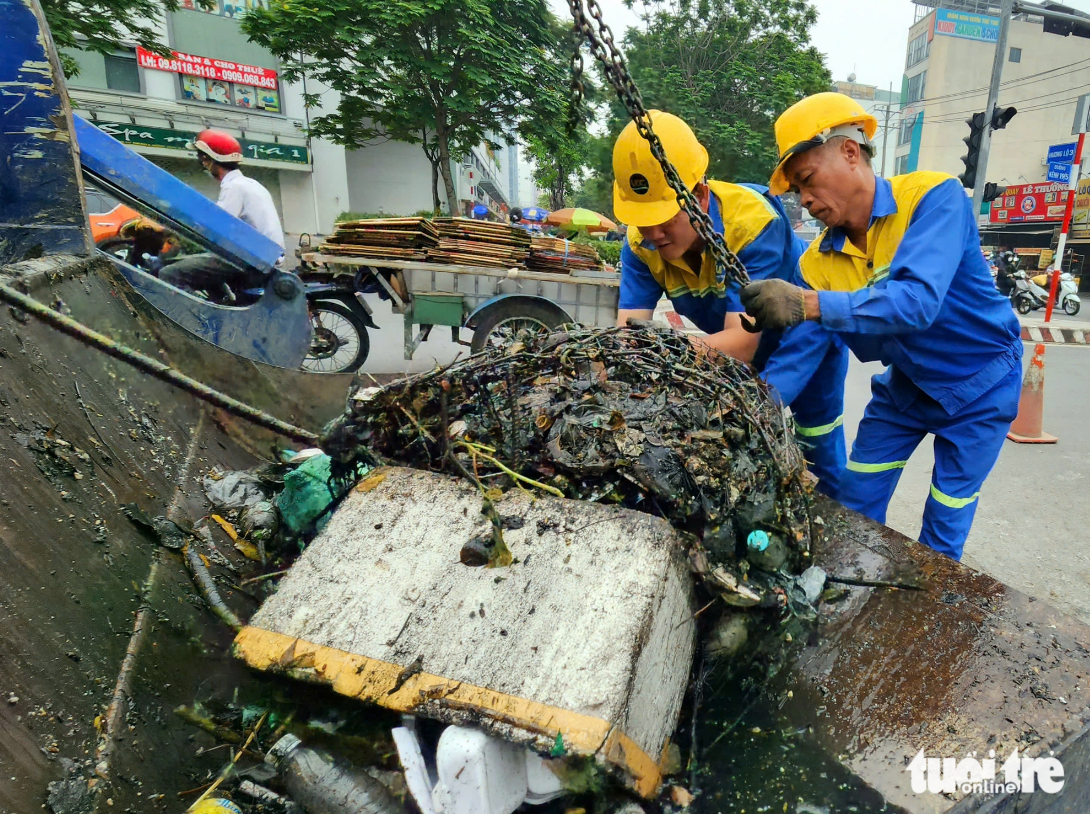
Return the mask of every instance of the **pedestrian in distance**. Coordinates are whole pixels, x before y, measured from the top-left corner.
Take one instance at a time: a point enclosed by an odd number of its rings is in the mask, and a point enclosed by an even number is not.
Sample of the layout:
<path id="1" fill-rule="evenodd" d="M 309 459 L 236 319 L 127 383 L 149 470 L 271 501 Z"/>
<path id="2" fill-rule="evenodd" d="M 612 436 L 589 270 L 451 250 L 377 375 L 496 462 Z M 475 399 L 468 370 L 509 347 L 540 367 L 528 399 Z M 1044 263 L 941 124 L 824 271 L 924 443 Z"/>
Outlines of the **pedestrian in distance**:
<path id="1" fill-rule="evenodd" d="M 872 379 L 872 397 L 859 426 L 839 495 L 845 505 L 882 523 L 902 470 L 924 436 L 934 434 L 935 463 L 919 541 L 956 560 L 961 558 L 983 483 L 996 461 L 1019 404 L 1022 353 L 1019 324 L 1007 300 L 997 291 L 982 253 L 973 204 L 956 179 L 938 172 L 915 172 L 888 179 L 876 177 L 871 165 L 877 120 L 850 97 L 828 91 L 805 98 L 781 114 L 774 127 L 781 157 L 769 184 L 772 192 L 798 191 L 803 206 L 827 228 L 800 258 L 801 280 L 757 280 L 744 288 L 740 297 L 760 328 L 783 328 L 813 322 L 839 334 L 861 361 L 880 361 L 889 367 Z"/>
<path id="2" fill-rule="evenodd" d="M 736 289 L 718 271 L 711 251 L 692 226 L 644 139 L 631 122 L 618 137 L 613 151 L 614 213 L 628 226 L 620 257 L 619 325 L 631 319 L 651 320 L 658 301 L 666 294 L 676 312 L 692 320 L 704 333 L 697 343 L 742 361 L 752 362 L 785 405 L 791 406 L 797 436 L 821 491 L 836 498 L 846 458 L 842 424 L 844 379 L 847 367 L 847 349 L 836 336 L 813 323 L 786 331 L 774 329 L 759 335 L 745 330 L 740 319 L 743 308 Z M 724 239 L 754 279 L 795 278 L 804 244 L 794 235 L 781 202 L 763 186 L 707 180 L 708 154 L 686 122 L 668 113 L 652 109 L 650 117 L 668 157 Z"/>

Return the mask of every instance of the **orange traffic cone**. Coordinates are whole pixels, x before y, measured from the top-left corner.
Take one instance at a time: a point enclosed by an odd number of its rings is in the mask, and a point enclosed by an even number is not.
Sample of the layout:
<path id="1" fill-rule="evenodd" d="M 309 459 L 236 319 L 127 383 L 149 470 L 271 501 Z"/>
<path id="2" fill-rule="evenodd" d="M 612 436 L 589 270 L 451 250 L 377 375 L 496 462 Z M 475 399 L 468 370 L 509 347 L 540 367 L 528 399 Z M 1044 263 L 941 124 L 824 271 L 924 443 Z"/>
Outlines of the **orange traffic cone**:
<path id="1" fill-rule="evenodd" d="M 1018 413 L 1007 434 L 1007 438 L 1017 443 L 1051 444 L 1057 442 L 1058 438 L 1042 431 L 1044 395 L 1044 361 L 1045 345 L 1040 343 L 1035 346 L 1034 355 L 1025 375 L 1020 397 Z"/>

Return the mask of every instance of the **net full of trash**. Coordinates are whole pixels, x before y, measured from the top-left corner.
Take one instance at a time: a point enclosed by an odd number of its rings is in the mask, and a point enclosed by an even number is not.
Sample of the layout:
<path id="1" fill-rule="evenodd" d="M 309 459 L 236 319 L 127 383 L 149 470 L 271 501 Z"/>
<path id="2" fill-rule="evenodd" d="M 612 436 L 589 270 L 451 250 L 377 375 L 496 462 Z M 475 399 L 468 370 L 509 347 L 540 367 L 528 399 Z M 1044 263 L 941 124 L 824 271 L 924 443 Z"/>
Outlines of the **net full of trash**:
<path id="1" fill-rule="evenodd" d="M 511 561 L 502 540 L 502 523 L 492 504 L 504 490 L 518 488 L 576 499 L 624 506 L 660 516 L 691 537 L 690 558 L 695 572 L 731 606 L 791 607 L 805 613 L 810 607 L 794 576 L 810 565 L 809 487 L 803 457 L 794 441 L 780 405 L 747 365 L 715 354 L 701 354 L 683 334 L 653 326 L 602 329 L 563 329 L 550 334 L 521 334 L 505 349 L 492 349 L 437 370 L 359 392 L 350 397 L 345 414 L 327 426 L 321 447 L 332 456 L 332 476 L 351 481 L 361 467 L 392 463 L 465 477 L 478 485 L 494 528 L 489 565 L 505 565 Z"/>

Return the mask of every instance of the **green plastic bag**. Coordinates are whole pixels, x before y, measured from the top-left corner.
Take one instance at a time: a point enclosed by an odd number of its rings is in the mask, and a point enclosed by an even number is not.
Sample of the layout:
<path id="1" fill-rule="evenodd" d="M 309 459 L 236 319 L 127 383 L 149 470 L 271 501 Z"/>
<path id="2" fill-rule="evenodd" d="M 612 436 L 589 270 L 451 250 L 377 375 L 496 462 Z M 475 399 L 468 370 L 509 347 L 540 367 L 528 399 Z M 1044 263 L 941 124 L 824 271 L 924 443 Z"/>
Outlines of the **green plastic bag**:
<path id="1" fill-rule="evenodd" d="M 326 455 L 317 455 L 306 460 L 284 477 L 284 488 L 275 501 L 283 524 L 294 535 L 312 535 L 322 531 L 330 516 L 329 508 L 341 495 L 332 491 L 329 484 L 331 458 Z"/>

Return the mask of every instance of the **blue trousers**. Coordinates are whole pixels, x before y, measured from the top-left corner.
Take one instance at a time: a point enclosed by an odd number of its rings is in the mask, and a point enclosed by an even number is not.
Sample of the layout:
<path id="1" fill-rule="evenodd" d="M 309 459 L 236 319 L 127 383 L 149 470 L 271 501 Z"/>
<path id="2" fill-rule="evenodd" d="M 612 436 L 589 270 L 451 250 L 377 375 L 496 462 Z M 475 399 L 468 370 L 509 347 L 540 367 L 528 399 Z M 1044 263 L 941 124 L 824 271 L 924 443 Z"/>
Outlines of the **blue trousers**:
<path id="1" fill-rule="evenodd" d="M 807 325 L 807 335 L 794 329 L 798 336 L 768 331 L 764 332 L 754 362 L 756 368 L 767 372 L 766 379 L 780 395 L 787 396 L 795 425 L 795 434 L 811 473 L 818 479 L 817 490 L 838 501 L 847 456 L 843 425 L 844 383 L 848 365 L 848 348 L 831 333 Z M 814 359 L 820 359 L 815 368 Z"/>
<path id="2" fill-rule="evenodd" d="M 997 460 L 1010 425 L 1017 413 L 1021 379 L 1021 368 L 1016 364 L 1008 375 L 987 392 L 952 415 L 892 367 L 872 378 L 872 398 L 864 412 L 841 485 L 840 500 L 844 505 L 884 524 L 889 502 L 909 457 L 927 434 L 933 434 L 935 463 L 919 541 L 939 552 L 959 561 L 974 518 L 981 486 Z"/>

